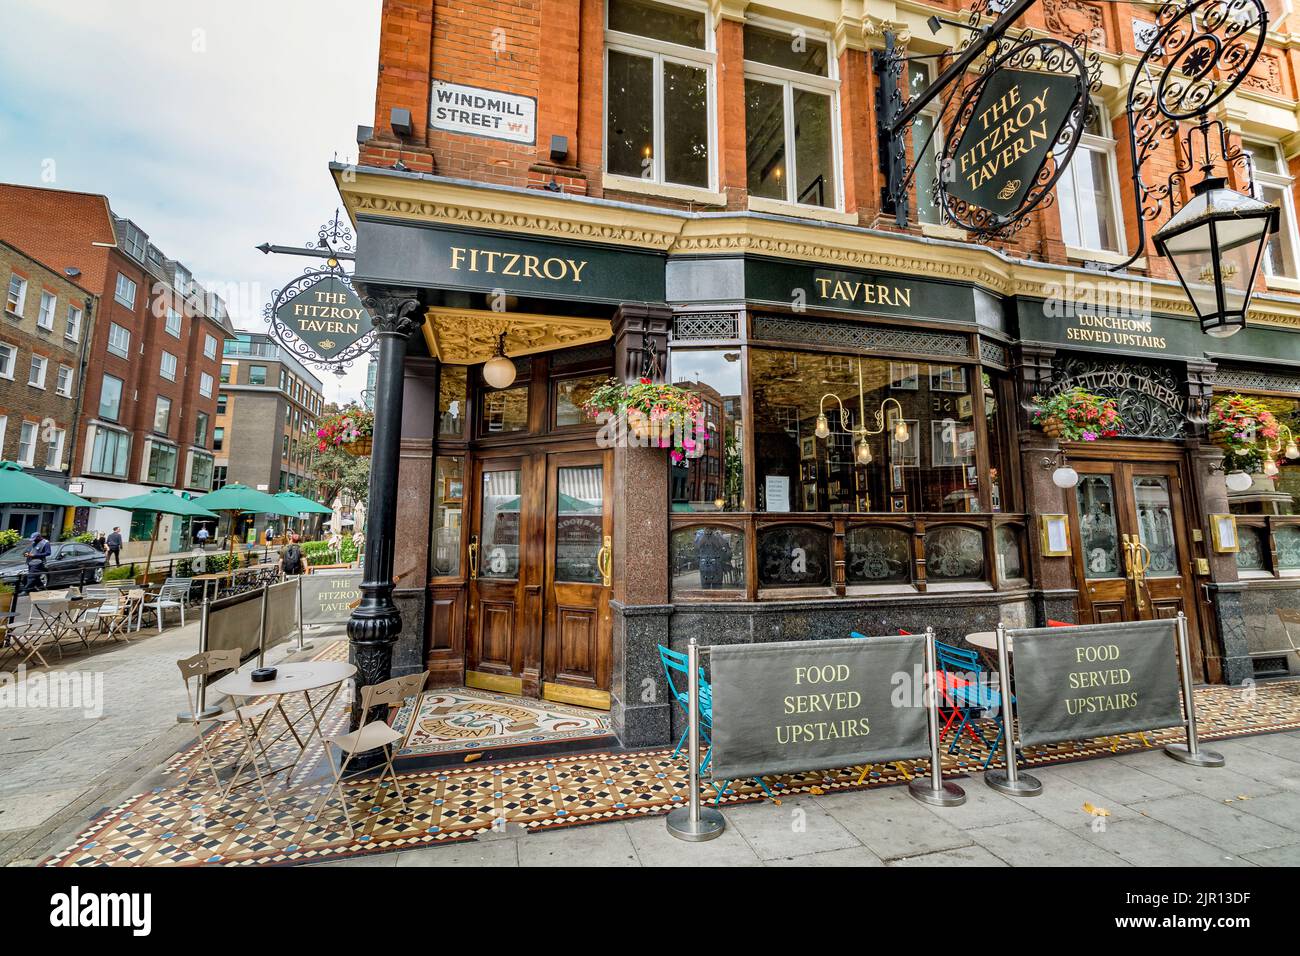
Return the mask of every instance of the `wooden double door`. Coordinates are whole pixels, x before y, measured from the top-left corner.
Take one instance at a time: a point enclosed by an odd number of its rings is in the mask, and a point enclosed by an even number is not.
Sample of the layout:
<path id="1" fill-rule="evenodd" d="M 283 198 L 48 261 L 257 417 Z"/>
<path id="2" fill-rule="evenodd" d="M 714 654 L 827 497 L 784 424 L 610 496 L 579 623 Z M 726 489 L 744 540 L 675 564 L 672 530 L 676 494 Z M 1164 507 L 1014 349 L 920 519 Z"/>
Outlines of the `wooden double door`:
<path id="1" fill-rule="evenodd" d="M 606 451 L 544 452 L 480 459 L 473 467 L 475 505 L 469 531 L 469 603 L 466 663 L 467 686 L 608 709 L 611 672 L 611 622 L 609 608 L 612 549 L 612 463 Z"/>
<path id="2" fill-rule="evenodd" d="M 1082 623 L 1104 623 L 1176 617 L 1181 610 L 1188 618 L 1189 643 L 1193 659 L 1193 673 L 1203 672 L 1197 595 L 1193 570 L 1195 555 L 1179 460 L 1070 460 L 1079 474 L 1072 528 L 1076 581 L 1080 582 L 1080 619 Z"/>

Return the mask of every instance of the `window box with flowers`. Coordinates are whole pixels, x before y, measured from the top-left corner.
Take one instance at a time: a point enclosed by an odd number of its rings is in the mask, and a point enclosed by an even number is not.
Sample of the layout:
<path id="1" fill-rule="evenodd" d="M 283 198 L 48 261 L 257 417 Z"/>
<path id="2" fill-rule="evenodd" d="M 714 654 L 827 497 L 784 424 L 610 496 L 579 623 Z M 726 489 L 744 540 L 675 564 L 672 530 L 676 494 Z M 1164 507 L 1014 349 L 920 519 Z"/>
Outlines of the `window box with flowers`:
<path id="1" fill-rule="evenodd" d="M 1252 483 L 1250 476 L 1258 474 L 1271 478 L 1278 474 L 1278 455 L 1282 452 L 1285 432 L 1285 457 L 1293 459 L 1300 456 L 1289 428 L 1282 424 L 1263 401 L 1232 393 L 1220 399 L 1211 406 L 1208 422 L 1209 439 L 1224 451 L 1223 465 L 1229 489 L 1235 491 L 1249 490 Z"/>
<path id="2" fill-rule="evenodd" d="M 690 390 L 669 384 L 656 384 L 646 377 L 633 384 L 625 384 L 614 378 L 594 390 L 582 405 L 588 414 L 604 425 L 600 439 L 607 441 L 610 437 L 609 430 L 614 430 L 614 438 L 626 438 L 639 444 L 670 449 L 670 457 L 675 464 L 681 464 L 702 454 L 708 436 L 700 397 Z"/>
<path id="3" fill-rule="evenodd" d="M 1073 387 L 1046 398 L 1033 396 L 1032 419 L 1048 436 L 1058 440 L 1091 442 L 1103 438 L 1117 437 L 1124 427 L 1114 400 L 1088 392 L 1080 387 Z"/>
<path id="4" fill-rule="evenodd" d="M 371 454 L 374 423 L 374 414 L 358 407 L 348 407 L 337 414 L 320 420 L 316 427 L 317 449 L 322 452 L 335 449 L 356 457 L 366 457 Z"/>

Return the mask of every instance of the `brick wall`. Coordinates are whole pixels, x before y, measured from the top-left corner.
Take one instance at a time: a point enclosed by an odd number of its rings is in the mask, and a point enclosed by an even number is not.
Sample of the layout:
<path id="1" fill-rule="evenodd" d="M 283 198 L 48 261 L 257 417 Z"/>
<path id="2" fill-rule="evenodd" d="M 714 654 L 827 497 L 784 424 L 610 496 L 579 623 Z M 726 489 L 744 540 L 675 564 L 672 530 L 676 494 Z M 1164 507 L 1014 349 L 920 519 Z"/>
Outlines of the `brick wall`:
<path id="1" fill-rule="evenodd" d="M 682 199 L 628 192 L 607 192 L 603 187 L 605 0 L 385 0 L 383 5 L 379 79 L 373 139 L 361 146 L 360 163 L 388 168 L 400 159 L 408 168 L 477 181 L 588 194 L 671 208 L 688 207 Z M 876 82 L 869 51 L 849 46 L 838 56 L 844 207 L 861 225 L 893 229 L 892 218 L 881 214 L 875 103 Z M 717 186 L 728 209 L 747 208 L 746 185 L 743 32 L 740 21 L 709 16 L 710 29 L 715 29 L 714 108 L 718 124 L 715 158 Z M 431 80 L 443 80 L 538 98 L 536 146 L 428 129 Z M 1030 10 L 1023 22 L 1049 34 L 1090 31 L 1092 47 L 1106 55 L 1138 56 L 1133 20 L 1153 21 L 1152 9 L 1127 4 L 1043 2 Z M 1058 206 L 1045 203 L 1010 240 L 992 245 L 1018 257 L 1055 262 L 1067 261 Z M 1300 51 L 1268 46 L 1243 89 L 1294 102 Z M 1137 242 L 1125 120 L 1122 114 L 1114 123 L 1118 181 L 1131 251 Z M 1175 161 L 1174 145 L 1167 143 L 1145 167 L 1149 182 L 1159 182 Z M 402 142 L 391 132 L 389 114 L 394 106 L 411 110 L 415 135 Z M 1099 99 L 1109 114 L 1122 113 L 1127 88 L 1105 90 Z M 1169 267 L 1152 252 L 1149 228 L 1144 255 L 1152 275 L 1169 277 Z M 557 164 L 548 155 L 551 135 L 567 136 L 570 154 Z M 941 52 L 934 42 L 920 35 L 911 38 L 909 52 Z M 958 13 L 961 3 L 934 3 L 936 10 Z M 1270 25 L 1276 30 L 1287 27 L 1293 16 Z M 708 207 L 697 198 L 690 208 Z M 835 23 L 816 24 L 833 32 Z"/>
<path id="2" fill-rule="evenodd" d="M 28 282 L 20 314 L 7 310 L 7 297 L 0 300 L 0 340 L 15 351 L 9 375 L 0 375 L 0 415 L 5 417 L 4 437 L 0 442 L 0 459 L 17 461 L 23 422 L 42 424 L 64 431 L 61 463 L 65 470 L 71 459 L 80 383 L 83 339 L 89 334 L 95 299 L 88 291 L 42 263 L 7 243 L 0 242 L 0 295 L 7 293 L 12 275 L 17 274 Z M 53 329 L 46 330 L 37 326 L 43 292 L 55 296 Z M 46 442 L 53 436 L 38 430 L 38 442 L 33 459 L 35 470 L 47 470 Z M 82 321 L 77 339 L 67 338 L 67 311 L 71 304 L 82 311 Z M 29 384 L 33 355 L 47 359 L 43 387 Z M 65 397 L 57 392 L 60 368 L 66 368 L 70 376 L 69 392 Z"/>

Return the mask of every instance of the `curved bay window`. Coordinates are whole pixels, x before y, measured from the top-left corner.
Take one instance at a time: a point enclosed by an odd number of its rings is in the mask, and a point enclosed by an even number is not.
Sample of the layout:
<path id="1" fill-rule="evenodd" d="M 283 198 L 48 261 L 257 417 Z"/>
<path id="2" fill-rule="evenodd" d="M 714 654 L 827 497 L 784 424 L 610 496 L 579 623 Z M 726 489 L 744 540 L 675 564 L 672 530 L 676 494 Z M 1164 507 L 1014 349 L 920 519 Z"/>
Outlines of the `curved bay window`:
<path id="1" fill-rule="evenodd" d="M 1007 590 L 1027 586 L 1026 528 L 1017 508 L 1015 395 L 1007 374 L 971 361 L 841 354 L 737 343 L 726 347 L 671 349 L 671 381 L 699 394 L 710 439 L 703 455 L 670 469 L 670 556 L 673 597 L 691 600 L 750 600 L 910 594 L 949 590 Z"/>
<path id="2" fill-rule="evenodd" d="M 1300 576 L 1300 460 L 1292 460 L 1279 453 L 1277 475 L 1254 474 L 1252 486 L 1240 492 L 1228 491 L 1229 511 L 1237 516 L 1239 549 L 1235 555 L 1239 577 L 1246 579 Z M 1262 402 L 1293 435 L 1300 436 L 1300 397 L 1242 391 L 1241 396 Z"/>
<path id="3" fill-rule="evenodd" d="M 755 464 L 759 511 L 775 512 L 982 512 L 975 400 L 983 401 L 982 389 L 972 387 L 975 370 L 966 366 L 848 356 L 754 349 L 750 351 L 750 377 L 753 391 Z M 825 413 L 830 434 L 819 437 L 818 417 Z"/>

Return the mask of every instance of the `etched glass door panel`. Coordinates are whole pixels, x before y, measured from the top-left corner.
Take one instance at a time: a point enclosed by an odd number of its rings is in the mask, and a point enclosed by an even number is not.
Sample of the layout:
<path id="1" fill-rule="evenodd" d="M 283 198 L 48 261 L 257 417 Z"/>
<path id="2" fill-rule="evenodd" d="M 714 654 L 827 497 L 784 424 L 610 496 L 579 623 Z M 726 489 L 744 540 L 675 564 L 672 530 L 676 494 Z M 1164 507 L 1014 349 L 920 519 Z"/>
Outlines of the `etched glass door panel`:
<path id="1" fill-rule="evenodd" d="M 603 539 L 603 469 L 600 465 L 558 467 L 557 472 L 555 535 L 555 581 L 564 582 L 599 583 L 602 579 L 598 561 Z"/>
<path id="2" fill-rule="evenodd" d="M 830 566 L 830 532 L 822 528 L 790 525 L 765 528 L 758 534 L 758 574 L 760 587 L 799 586 L 827 586 L 831 583 Z"/>
<path id="3" fill-rule="evenodd" d="M 1150 558 L 1146 573 L 1147 577 L 1175 577 L 1180 574 L 1168 478 L 1163 476 L 1148 476 L 1136 475 L 1133 479 L 1133 488 L 1138 521 L 1138 533 L 1142 544 L 1148 549 Z"/>
<path id="4" fill-rule="evenodd" d="M 1111 475 L 1082 475 L 1076 490 L 1076 495 L 1083 562 L 1087 579 L 1121 578 L 1124 574 L 1121 558 L 1117 530 L 1113 480 Z"/>
<path id="5" fill-rule="evenodd" d="M 850 528 L 845 536 L 845 548 L 848 583 L 873 585 L 888 584 L 910 584 L 912 575 L 911 536 L 904 530 L 892 527 L 868 527 Z"/>
<path id="6" fill-rule="evenodd" d="M 485 471 L 482 476 L 481 515 L 481 538 L 478 573 L 479 578 L 512 579 L 518 578 L 521 513 L 520 470 Z"/>

